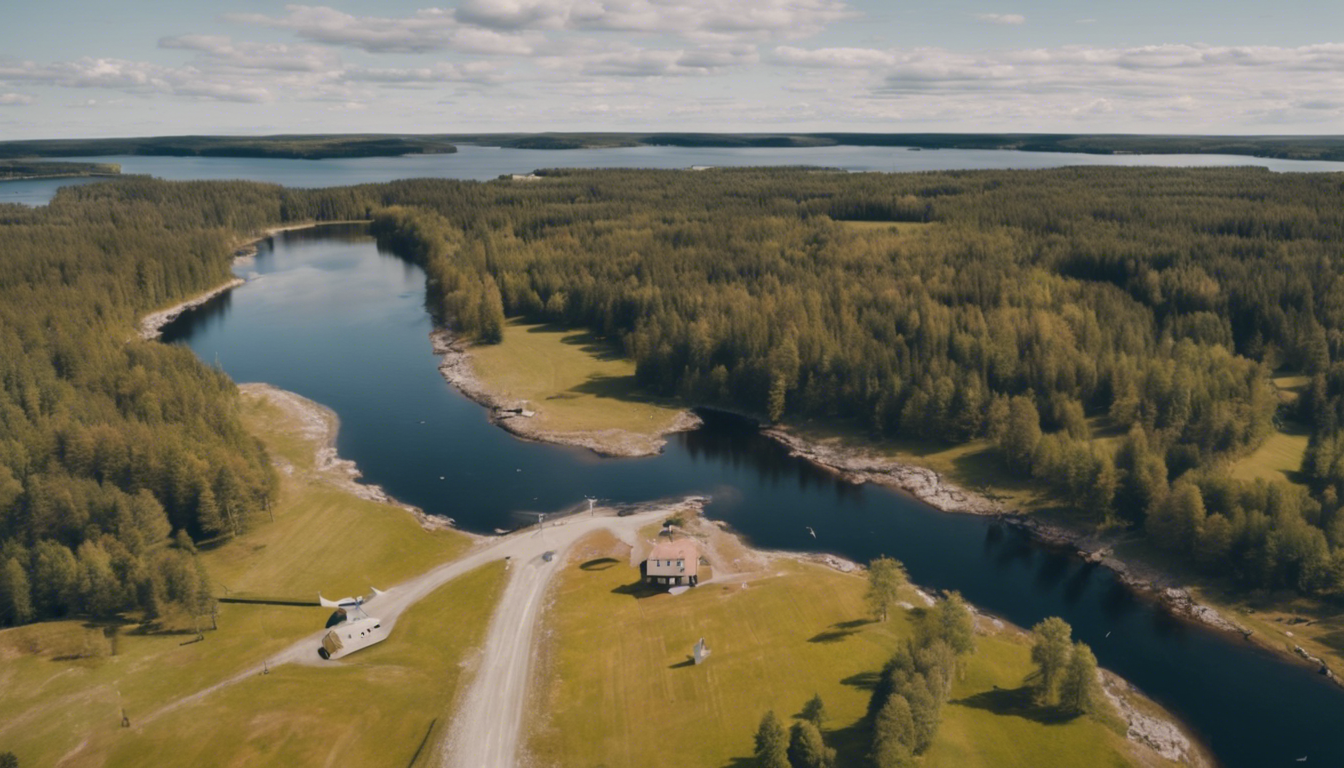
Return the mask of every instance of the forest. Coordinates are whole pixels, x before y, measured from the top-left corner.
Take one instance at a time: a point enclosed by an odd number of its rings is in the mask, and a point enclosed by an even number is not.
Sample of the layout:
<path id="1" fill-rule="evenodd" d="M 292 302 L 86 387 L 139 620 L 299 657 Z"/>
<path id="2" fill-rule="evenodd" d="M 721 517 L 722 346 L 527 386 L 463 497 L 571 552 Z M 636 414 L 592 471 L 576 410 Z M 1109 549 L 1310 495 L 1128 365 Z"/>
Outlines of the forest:
<path id="1" fill-rule="evenodd" d="M 0 158 L 72 157 L 118 155 L 230 157 L 300 159 L 317 159 L 371 157 L 392 157 L 413 154 L 457 152 L 455 145 L 436 137 L 363 134 L 359 135 L 285 135 L 250 137 L 222 136 L 188 136 L 103 139 L 53 139 L 0 142 Z"/>
<path id="2" fill-rule="evenodd" d="M 276 492 L 277 479 L 260 444 L 244 430 L 237 416 L 237 389 L 221 371 L 202 364 L 187 348 L 143 341 L 132 330 L 139 315 L 214 287 L 224 279 L 241 234 L 284 219 L 286 207 L 302 220 L 316 215 L 300 202 L 287 202 L 281 188 L 247 183 L 173 184 L 134 177 L 114 183 L 65 188 L 44 209 L 0 204 L 0 505 L 0 625 L 67 616 L 109 617 L 134 609 L 150 620 L 170 612 L 206 613 L 214 591 L 195 557 L 196 543 L 241 531 L 260 515 Z"/>
<path id="3" fill-rule="evenodd" d="M 120 173 L 120 165 L 113 163 L 66 162 L 12 160 L 0 160 L 0 180 L 15 179 L 116 175 Z"/>
<path id="4" fill-rule="evenodd" d="M 193 557 L 195 544 L 242 530 L 262 516 L 278 482 L 263 450 L 237 421 L 237 392 L 227 377 L 182 348 L 134 338 L 135 318 L 223 282 L 234 250 L 250 233 L 284 222 L 373 218 L 375 234 L 427 270 L 427 305 L 439 321 L 484 344 L 498 339 L 506 315 L 590 329 L 622 345 L 645 389 L 696 405 L 720 405 L 778 420 L 816 418 L 855 423 L 880 438 L 902 436 L 943 444 L 988 439 L 1004 464 L 1102 525 L 1130 526 L 1175 555 L 1244 588 L 1283 588 L 1332 599 L 1344 599 L 1344 279 L 1344 179 L 1330 174 L 1277 174 L 1255 169 L 1070 168 L 1042 171 L 852 174 L 801 169 L 678 171 L 543 171 L 541 182 L 421 180 L 316 191 L 241 182 L 169 182 L 137 177 L 62 189 L 45 208 L 0 206 L 0 622 L 198 607 L 210 590 Z M 1236 480 L 1227 469 L 1289 421 L 1312 434 L 1298 483 Z M 1298 372 L 1308 382 L 1295 402 L 1280 401 L 1269 378 L 1274 371 Z"/>
<path id="5" fill-rule="evenodd" d="M 1050 488 L 1062 504 L 1092 513 L 1097 524 L 1130 525 L 1162 548 L 1245 587 L 1288 588 L 1315 595 L 1344 597 L 1344 515 L 1338 510 L 1344 475 L 1344 295 L 1339 244 L 1344 233 L 1344 184 L 1336 174 L 1276 174 L 1256 169 L 1069 168 L 1043 171 L 989 171 L 882 175 L 799 170 L 549 171 L 540 184 L 409 181 L 385 185 L 375 230 L 426 266 L 433 308 L 465 334 L 492 342 L 505 315 L 586 328 L 620 341 L 646 389 L 694 404 L 726 406 L 779 420 L 801 417 L 854 421 L 880 437 L 906 436 L 948 445 L 984 437 L 997 446 L 1005 466 Z M 1301 483 L 1232 480 L 1226 470 L 1289 420 L 1312 431 Z M 1269 379 L 1275 370 L 1299 371 L 1311 384 L 1294 404 L 1281 403 Z M 1097 423 L 1118 435 L 1113 450 L 1092 438 Z"/>

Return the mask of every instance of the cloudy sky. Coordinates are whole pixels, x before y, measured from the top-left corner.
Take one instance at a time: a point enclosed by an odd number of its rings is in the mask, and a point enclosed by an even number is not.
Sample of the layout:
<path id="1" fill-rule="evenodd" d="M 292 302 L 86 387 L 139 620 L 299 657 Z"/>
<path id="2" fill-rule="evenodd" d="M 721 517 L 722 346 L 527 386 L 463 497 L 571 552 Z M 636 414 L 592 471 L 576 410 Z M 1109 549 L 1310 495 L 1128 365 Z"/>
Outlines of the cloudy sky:
<path id="1" fill-rule="evenodd" d="M 0 139 L 197 133 L 542 131 L 546 130 L 873 131 L 1010 131 L 1201 133 L 1344 133 L 1344 3 L 1337 0 L 1092 0 L 1088 2 L 961 0 L 445 0 L 313 4 L 180 0 L 0 0 Z"/>

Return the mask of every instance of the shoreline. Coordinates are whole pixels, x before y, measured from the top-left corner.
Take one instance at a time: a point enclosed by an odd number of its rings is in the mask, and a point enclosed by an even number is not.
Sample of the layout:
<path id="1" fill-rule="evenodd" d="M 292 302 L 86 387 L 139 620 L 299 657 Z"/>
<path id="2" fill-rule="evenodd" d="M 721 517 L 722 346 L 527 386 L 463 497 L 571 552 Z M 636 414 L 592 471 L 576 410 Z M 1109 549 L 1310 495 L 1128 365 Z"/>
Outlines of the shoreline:
<path id="1" fill-rule="evenodd" d="M 137 332 L 140 339 L 148 341 L 157 339 L 161 336 L 163 328 L 183 314 L 247 282 L 244 278 L 234 277 L 214 287 L 174 305 L 151 312 L 141 317 L 137 325 Z M 317 221 L 277 226 L 265 229 L 260 235 L 242 240 L 234 246 L 232 265 L 236 266 L 255 256 L 257 252 L 257 244 L 280 233 L 313 228 L 333 224 L 367 223 L 367 220 L 341 220 L 337 221 Z"/>
<path id="2" fill-rule="evenodd" d="M 1255 631 L 1231 619 L 1212 606 L 1199 602 L 1187 587 L 1174 584 L 1175 580 L 1154 567 L 1115 557 L 1109 537 L 1045 522 L 1016 509 L 1009 509 L 981 494 L 963 489 L 947 481 L 937 471 L 874 455 L 860 449 L 844 446 L 837 448 L 812 443 L 778 426 L 761 429 L 762 434 L 783 445 L 792 456 L 802 458 L 854 484 L 873 483 L 897 489 L 942 512 L 993 517 L 1003 524 L 1021 531 L 1035 543 L 1066 549 L 1083 561 L 1104 566 L 1116 574 L 1117 578 L 1138 596 L 1156 600 L 1171 616 L 1228 634 L 1235 635 L 1292 663 L 1313 667 L 1319 675 L 1338 686 L 1344 687 L 1344 680 L 1326 662 L 1297 645 L 1290 651 L 1257 635 Z"/>
<path id="3" fill-rule="evenodd" d="M 726 522 L 705 516 L 704 507 L 712 499 L 702 496 L 688 496 L 680 500 L 668 499 L 634 505 L 637 510 L 660 509 L 665 514 L 680 512 L 689 513 L 677 532 L 697 541 L 702 555 L 712 570 L 711 577 L 700 582 L 699 586 L 744 584 L 777 575 L 776 563 L 782 560 L 826 568 L 858 578 L 865 578 L 866 566 L 834 554 L 764 549 L 750 544 Z M 1124 738 L 1136 749 L 1147 751 L 1165 760 L 1201 768 L 1211 768 L 1218 764 L 1210 750 L 1182 720 L 1149 697 L 1128 680 L 1104 667 L 1098 670 L 1103 692 L 1112 712 L 1125 726 Z M 967 602 L 978 635 L 1027 637 L 1031 632 L 1005 619 Z M 897 607 L 906 611 L 934 606 L 942 598 L 936 591 L 910 581 L 908 585 L 915 594 L 915 603 L 899 601 Z M 628 565 L 635 568 L 647 555 L 652 542 L 638 538 L 634 545 L 622 542 L 630 548 Z M 547 591 L 547 611 L 553 610 L 555 585 Z M 548 664 L 551 648 L 548 644 L 541 651 L 543 669 Z M 537 717 L 537 703 L 535 699 L 530 705 L 533 718 Z"/>
<path id="4" fill-rule="evenodd" d="M 666 435 L 697 429 L 702 421 L 690 411 L 682 411 L 670 426 L 656 433 L 638 433 L 620 429 L 572 432 L 559 432 L 543 429 L 531 421 L 532 411 L 526 410 L 524 402 L 503 398 L 489 391 L 476 375 L 468 345 L 445 329 L 436 329 L 429 334 L 433 353 L 440 357 L 439 371 L 447 382 L 469 399 L 486 408 L 491 423 L 520 438 L 540 442 L 584 448 L 604 457 L 632 458 L 658 455 L 666 445 Z"/>
<path id="5" fill-rule="evenodd" d="M 452 530 L 475 539 L 482 537 L 457 529 L 453 518 L 428 514 L 419 508 L 400 501 L 389 495 L 380 485 L 361 482 L 362 473 L 354 461 L 340 457 L 335 446 L 340 424 L 339 417 L 334 410 L 300 395 L 264 382 L 237 383 L 240 394 L 249 395 L 263 399 L 300 420 L 304 424 L 302 436 L 316 444 L 313 472 L 320 478 L 341 490 L 363 500 L 391 505 L 410 513 L 426 531 Z M 295 468 L 287 463 L 275 465 L 283 474 L 293 474 Z"/>
<path id="6" fill-rule="evenodd" d="M 1082 560 L 1109 568 L 1135 595 L 1157 601 L 1171 616 L 1223 633 L 1234 635 L 1293 664 L 1310 666 L 1330 682 L 1344 688 L 1344 680 L 1327 662 L 1298 646 L 1291 651 L 1270 642 L 1213 607 L 1196 600 L 1187 587 L 1168 583 L 1174 580 L 1153 567 L 1117 558 L 1107 537 L 1046 522 L 947 481 L 939 471 L 878 456 L 850 446 L 831 447 L 803 439 L 782 426 L 763 427 L 760 433 L 782 445 L 791 454 L 854 484 L 873 483 L 893 488 L 941 512 L 991 517 L 1026 534 L 1036 544 L 1067 549 Z M 602 433 L 557 433 L 533 427 L 520 413 L 523 404 L 502 399 L 487 389 L 472 370 L 470 347 L 442 328 L 430 334 L 434 353 L 441 356 L 439 369 L 445 380 L 469 399 L 488 409 L 490 422 L 522 439 L 587 448 L 604 457 L 633 457 L 653 455 L 660 452 L 666 434 L 694 429 L 702 422 L 689 411 L 673 427 L 654 438 L 647 436 L 643 450 L 620 450 L 601 438 L 610 436 Z"/>

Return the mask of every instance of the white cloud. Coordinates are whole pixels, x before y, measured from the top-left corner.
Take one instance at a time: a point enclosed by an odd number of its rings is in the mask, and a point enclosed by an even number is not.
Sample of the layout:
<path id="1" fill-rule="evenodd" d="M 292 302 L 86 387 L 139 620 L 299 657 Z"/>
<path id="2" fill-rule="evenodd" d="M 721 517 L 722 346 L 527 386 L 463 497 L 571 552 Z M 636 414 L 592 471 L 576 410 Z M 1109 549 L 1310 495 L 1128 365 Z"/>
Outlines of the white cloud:
<path id="1" fill-rule="evenodd" d="M 373 53 L 424 53 L 451 49 L 469 53 L 493 55 L 525 55 L 531 53 L 542 38 L 533 32 L 509 33 L 461 24 L 455 19 L 452 11 L 434 8 L 421 10 L 411 16 L 399 18 L 356 16 L 324 6 L 288 5 L 284 16 L 273 17 L 262 14 L 230 14 L 223 18 L 233 22 L 291 30 L 300 37 L 315 42 L 356 48 Z"/>
<path id="2" fill-rule="evenodd" d="M 305 45 L 265 44 L 232 41 L 228 36 L 182 35 L 161 38 L 158 44 L 160 48 L 194 51 L 215 64 L 246 69 L 301 72 L 316 72 L 327 71 L 340 66 L 340 58 L 324 47 Z"/>
<path id="3" fill-rule="evenodd" d="M 545 40 L 545 31 L 618 32 L 676 36 L 701 42 L 802 38 L 816 34 L 831 23 L 856 15 L 842 0 L 465 0 L 458 9 L 427 8 L 405 17 L 357 16 L 325 6 L 289 5 L 282 16 L 251 13 L 225 15 L 227 21 L 290 30 L 306 40 L 361 49 L 372 53 L 422 53 L 447 50 L 490 55 L 531 55 Z"/>
<path id="4" fill-rule="evenodd" d="M 33 98 L 24 94 L 16 93 L 0 93 L 0 106 L 25 106 L 33 103 Z"/>
<path id="5" fill-rule="evenodd" d="M 982 22 L 997 25 L 1020 25 L 1024 24 L 1026 20 L 1025 16 L 1018 14 L 1009 14 L 981 13 L 976 15 L 976 19 Z"/>

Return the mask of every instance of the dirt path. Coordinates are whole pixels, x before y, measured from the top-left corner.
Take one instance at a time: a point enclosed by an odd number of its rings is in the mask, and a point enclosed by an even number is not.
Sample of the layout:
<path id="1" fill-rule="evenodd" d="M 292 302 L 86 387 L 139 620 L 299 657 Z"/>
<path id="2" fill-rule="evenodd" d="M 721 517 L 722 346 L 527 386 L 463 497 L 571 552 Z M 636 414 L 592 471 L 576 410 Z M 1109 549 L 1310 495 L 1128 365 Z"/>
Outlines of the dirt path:
<path id="1" fill-rule="evenodd" d="M 507 766 L 517 765 L 536 637 L 547 587 L 572 545 L 587 534 L 605 528 L 627 544 L 634 545 L 638 529 L 668 514 L 675 505 L 655 507 L 627 517 L 573 517 L 547 528 L 529 533 L 512 548 L 514 553 L 511 563 L 512 575 L 492 619 L 482 651 L 480 670 L 457 709 L 450 734 L 441 747 L 441 764 L 452 767 Z M 555 553 L 549 562 L 542 557 L 548 551 Z"/>

